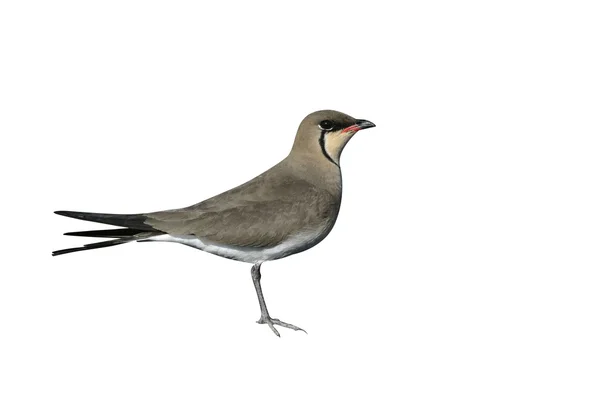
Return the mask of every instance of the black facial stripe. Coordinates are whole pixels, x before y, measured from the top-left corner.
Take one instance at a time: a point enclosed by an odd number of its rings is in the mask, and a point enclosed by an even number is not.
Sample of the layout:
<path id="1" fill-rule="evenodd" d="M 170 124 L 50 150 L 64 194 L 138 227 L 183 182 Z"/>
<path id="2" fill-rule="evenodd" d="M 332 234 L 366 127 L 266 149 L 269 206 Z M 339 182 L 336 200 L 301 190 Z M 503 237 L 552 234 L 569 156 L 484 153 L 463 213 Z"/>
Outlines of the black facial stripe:
<path id="1" fill-rule="evenodd" d="M 319 143 L 323 154 L 328 160 L 334 164 L 339 167 L 339 166 L 331 157 L 327 152 L 325 146 L 325 136 L 327 133 L 327 131 L 323 130 L 322 129 L 321 134 L 319 139 Z"/>

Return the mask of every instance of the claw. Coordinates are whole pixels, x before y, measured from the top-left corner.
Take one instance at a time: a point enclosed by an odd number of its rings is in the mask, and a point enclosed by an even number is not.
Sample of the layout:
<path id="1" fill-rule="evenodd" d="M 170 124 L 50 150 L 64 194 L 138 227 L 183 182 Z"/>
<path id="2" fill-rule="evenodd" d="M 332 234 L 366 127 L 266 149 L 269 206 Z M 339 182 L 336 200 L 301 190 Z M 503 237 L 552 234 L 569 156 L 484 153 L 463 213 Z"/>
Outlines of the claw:
<path id="1" fill-rule="evenodd" d="M 274 327 L 273 323 L 269 320 L 268 319 L 267 323 L 273 332 L 279 337 L 280 337 L 280 335 L 276 328 Z"/>
<path id="2" fill-rule="evenodd" d="M 262 317 L 256 322 L 259 324 L 264 324 L 266 323 L 277 336 L 280 337 L 280 335 L 276 328 L 275 329 L 274 325 L 278 325 L 283 327 L 297 331 L 299 330 L 305 332 L 303 333 L 308 333 L 303 329 L 301 328 L 291 324 L 284 322 L 278 319 L 269 317 L 268 316 L 266 317 Z"/>
<path id="3" fill-rule="evenodd" d="M 294 325 L 281 321 L 278 319 L 272 319 L 273 324 L 279 325 L 297 331 L 299 330 L 304 332 L 306 334 L 308 333 L 303 329 Z"/>

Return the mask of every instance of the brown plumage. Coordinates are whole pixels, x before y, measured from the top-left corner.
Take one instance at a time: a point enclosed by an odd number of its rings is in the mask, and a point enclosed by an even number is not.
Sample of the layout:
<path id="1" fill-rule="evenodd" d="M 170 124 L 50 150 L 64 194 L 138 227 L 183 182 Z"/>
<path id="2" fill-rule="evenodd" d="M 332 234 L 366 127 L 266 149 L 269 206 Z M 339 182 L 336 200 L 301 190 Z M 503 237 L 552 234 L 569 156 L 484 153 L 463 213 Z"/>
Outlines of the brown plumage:
<path id="1" fill-rule="evenodd" d="M 77 248 L 58 251 L 54 255 L 110 246 L 135 241 L 168 241 L 182 243 L 220 256 L 253 263 L 252 274 L 261 307 L 261 318 L 258 322 L 267 324 L 279 335 L 273 324 L 299 330 L 294 326 L 271 318 L 268 314 L 260 286 L 260 266 L 262 262 L 281 258 L 307 249 L 319 243 L 332 229 L 339 211 L 342 194 L 342 181 L 339 163 L 342 150 L 352 136 L 359 130 L 375 126 L 370 121 L 358 120 L 337 111 L 325 110 L 309 114 L 300 125 L 290 154 L 278 164 L 255 178 L 233 189 L 186 208 L 134 215 L 105 214 L 59 211 L 60 215 L 128 228 L 69 233 L 76 236 L 111 237 L 118 239 Z"/>
<path id="2" fill-rule="evenodd" d="M 339 198 L 303 180 L 282 176 L 284 168 L 275 168 L 239 187 L 193 206 L 178 210 L 158 212 L 149 214 L 146 223 L 155 229 L 174 235 L 190 235 L 222 244 L 245 247 L 273 247 L 282 243 L 293 235 L 304 231 L 316 230 L 323 226 L 333 226 L 339 207 Z"/>

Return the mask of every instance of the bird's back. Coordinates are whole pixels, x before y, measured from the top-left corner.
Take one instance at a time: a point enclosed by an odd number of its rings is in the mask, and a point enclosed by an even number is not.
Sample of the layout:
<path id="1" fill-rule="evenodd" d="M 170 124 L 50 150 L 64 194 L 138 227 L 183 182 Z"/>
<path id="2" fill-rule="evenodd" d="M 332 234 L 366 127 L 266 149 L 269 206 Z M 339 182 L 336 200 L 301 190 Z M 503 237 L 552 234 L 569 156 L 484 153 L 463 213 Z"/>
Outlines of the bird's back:
<path id="1" fill-rule="evenodd" d="M 197 238 L 205 242 L 243 248 L 272 248 L 299 237 L 311 247 L 327 235 L 333 226 L 339 210 L 341 194 L 337 196 L 302 177 L 284 161 L 244 184 L 194 205 L 185 208 L 158 212 L 147 214 L 147 224 L 172 236 Z"/>

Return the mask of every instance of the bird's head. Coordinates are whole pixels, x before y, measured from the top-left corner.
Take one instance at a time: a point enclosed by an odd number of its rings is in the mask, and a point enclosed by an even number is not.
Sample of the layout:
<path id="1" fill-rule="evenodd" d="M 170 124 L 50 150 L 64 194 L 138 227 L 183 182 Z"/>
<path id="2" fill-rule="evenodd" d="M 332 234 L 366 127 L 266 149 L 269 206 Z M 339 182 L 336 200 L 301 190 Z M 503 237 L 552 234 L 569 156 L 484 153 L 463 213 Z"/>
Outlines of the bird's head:
<path id="1" fill-rule="evenodd" d="M 346 114 L 337 111 L 329 110 L 320 110 L 312 113 L 305 117 L 299 126 L 293 148 L 291 153 L 316 155 L 329 162 L 339 165 L 340 156 L 343 149 L 349 140 L 360 130 L 370 128 L 376 126 L 371 122 L 366 120 L 356 119 Z"/>

